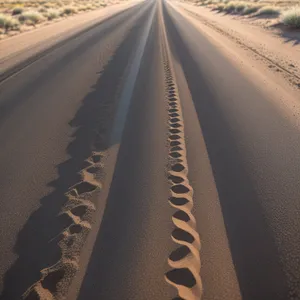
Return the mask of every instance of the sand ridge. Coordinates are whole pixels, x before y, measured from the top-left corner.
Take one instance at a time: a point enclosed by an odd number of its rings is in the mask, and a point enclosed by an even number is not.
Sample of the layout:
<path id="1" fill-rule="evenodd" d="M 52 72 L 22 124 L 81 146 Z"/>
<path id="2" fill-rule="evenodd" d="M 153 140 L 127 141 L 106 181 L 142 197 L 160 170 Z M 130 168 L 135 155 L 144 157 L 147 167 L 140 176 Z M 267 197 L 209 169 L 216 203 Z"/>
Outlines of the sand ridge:
<path id="1" fill-rule="evenodd" d="M 91 227 L 92 215 L 96 208 L 90 198 L 100 191 L 102 187 L 99 174 L 101 174 L 103 167 L 102 162 L 103 152 L 93 152 L 91 156 L 86 161 L 86 167 L 80 173 L 81 181 L 70 187 L 66 194 L 68 201 L 62 209 L 61 213 L 58 217 L 63 218 L 67 228 L 59 235 L 59 244 L 61 251 L 61 256 L 59 261 L 52 266 L 45 269 L 41 270 L 41 278 L 28 289 L 23 295 L 23 299 L 30 300 L 37 299 L 44 300 L 59 299 L 63 297 L 67 294 L 68 288 L 79 267 L 79 261 L 80 253 Z"/>
<path id="2" fill-rule="evenodd" d="M 176 210 L 172 217 L 172 220 L 175 227 L 171 234 L 171 238 L 177 244 L 176 249 L 172 251 L 168 258 L 168 264 L 172 269 L 165 274 L 165 278 L 168 283 L 176 288 L 178 292 L 179 299 L 183 299 L 192 300 L 201 299 L 202 293 L 202 284 L 200 276 L 200 269 L 201 265 L 200 258 L 200 238 L 196 228 L 196 220 L 192 213 L 193 203 L 193 189 L 188 180 L 188 168 L 184 130 L 184 123 L 180 101 L 173 69 L 171 63 L 167 39 L 163 22 L 161 22 L 162 33 L 163 57 L 166 93 L 166 98 L 168 105 L 168 113 L 169 135 L 168 139 L 169 145 L 169 155 L 168 178 L 170 186 L 170 193 L 169 202 Z"/>

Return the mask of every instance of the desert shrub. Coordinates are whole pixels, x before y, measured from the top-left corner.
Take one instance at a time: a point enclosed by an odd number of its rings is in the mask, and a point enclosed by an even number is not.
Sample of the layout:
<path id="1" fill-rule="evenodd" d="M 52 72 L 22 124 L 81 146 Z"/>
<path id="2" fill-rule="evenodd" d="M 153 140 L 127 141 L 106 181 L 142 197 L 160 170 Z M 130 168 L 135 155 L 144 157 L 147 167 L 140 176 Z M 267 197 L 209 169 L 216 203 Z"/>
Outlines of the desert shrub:
<path id="1" fill-rule="evenodd" d="M 11 30 L 15 30 L 19 29 L 20 24 L 19 24 L 18 20 L 10 16 L 2 14 L 0 14 L 0 28 L 4 29 L 6 31 Z"/>
<path id="2" fill-rule="evenodd" d="M 247 5 L 244 9 L 242 13 L 242 14 L 247 15 L 255 13 L 262 7 L 258 5 Z"/>
<path id="3" fill-rule="evenodd" d="M 21 7 L 15 7 L 14 9 L 13 7 L 12 14 L 13 15 L 19 15 L 20 14 L 25 10 Z"/>
<path id="4" fill-rule="evenodd" d="M 223 3 L 221 3 L 217 5 L 217 10 L 222 12 L 224 10 L 225 6 L 225 4 Z"/>
<path id="5" fill-rule="evenodd" d="M 224 10 L 225 12 L 230 13 L 234 12 L 236 7 L 236 3 L 232 2 L 229 2 L 225 5 Z"/>
<path id="6" fill-rule="evenodd" d="M 245 4 L 247 3 L 239 2 L 237 4 L 236 2 L 235 8 L 235 12 L 239 14 L 241 14 L 243 12 L 247 5 Z"/>
<path id="7" fill-rule="evenodd" d="M 257 11 L 256 15 L 259 16 L 276 16 L 280 15 L 280 8 L 273 6 L 265 6 L 261 8 Z"/>
<path id="8" fill-rule="evenodd" d="M 65 6 L 67 7 L 63 7 L 62 10 L 62 14 L 67 15 L 75 14 L 77 11 L 75 7 L 71 6 Z"/>
<path id="9" fill-rule="evenodd" d="M 282 23 L 290 27 L 295 28 L 300 28 L 300 7 L 297 7 L 290 9 L 282 13 Z"/>
<path id="10" fill-rule="evenodd" d="M 42 14 L 36 11 L 29 11 L 22 13 L 19 18 L 19 21 L 23 23 L 32 24 L 36 24 L 41 22 L 45 19 L 44 18 Z"/>
<path id="11" fill-rule="evenodd" d="M 48 11 L 46 7 L 41 6 L 41 7 L 38 8 L 38 12 L 43 13 L 47 13 L 47 11 Z"/>
<path id="12" fill-rule="evenodd" d="M 62 13 L 58 10 L 54 9 L 49 9 L 46 13 L 46 18 L 47 16 L 48 20 L 52 20 L 58 18 L 61 14 Z"/>
<path id="13" fill-rule="evenodd" d="M 93 9 L 93 5 L 89 4 L 87 4 L 86 6 L 85 4 L 85 9 L 88 10 L 92 10 Z"/>

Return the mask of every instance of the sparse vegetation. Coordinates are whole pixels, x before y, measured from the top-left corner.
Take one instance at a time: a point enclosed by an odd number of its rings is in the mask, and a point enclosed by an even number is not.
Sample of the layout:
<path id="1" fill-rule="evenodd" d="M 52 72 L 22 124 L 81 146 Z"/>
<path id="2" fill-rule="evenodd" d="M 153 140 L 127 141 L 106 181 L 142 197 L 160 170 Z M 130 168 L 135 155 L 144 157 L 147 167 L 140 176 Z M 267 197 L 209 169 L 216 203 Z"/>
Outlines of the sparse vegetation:
<path id="1" fill-rule="evenodd" d="M 288 10 L 282 13 L 282 20 L 283 24 L 284 24 L 290 27 L 295 28 L 300 28 L 300 7 L 295 7 L 293 8 Z"/>
<path id="2" fill-rule="evenodd" d="M 19 20 L 21 23 L 25 23 L 30 25 L 34 25 L 39 23 L 43 21 L 44 20 L 44 16 L 40 13 L 36 11 L 28 11 L 23 13 L 19 16 Z"/>
<path id="3" fill-rule="evenodd" d="M 0 14 L 0 28 L 5 30 L 6 33 L 9 30 L 15 30 L 19 29 L 19 25 L 20 25 L 18 21 L 14 18 L 10 16 L 2 14 Z"/>
<path id="4" fill-rule="evenodd" d="M 216 9 L 216 10 L 221 12 L 224 11 L 225 7 L 225 3 L 220 3 L 218 4 L 217 5 L 215 9 Z"/>
<path id="5" fill-rule="evenodd" d="M 256 13 L 261 7 L 262 6 L 257 5 L 253 5 L 249 4 L 251 5 L 248 4 L 245 8 L 242 13 L 244 15 L 248 15 Z"/>
<path id="6" fill-rule="evenodd" d="M 64 18 L 75 14 L 102 8 L 112 4 L 119 3 L 119 0 L 0 0 L 0 39 L 8 35 L 15 34 L 17 29 L 21 32 L 24 30 L 29 30 L 33 25 L 36 26 L 46 21 L 49 21 L 60 18 Z M 128 1 L 126 0 L 120 0 L 122 1 Z"/>
<path id="7" fill-rule="evenodd" d="M 273 6 L 265 6 L 261 8 L 257 11 L 256 15 L 259 16 L 279 16 L 280 14 L 280 8 Z"/>
<path id="8" fill-rule="evenodd" d="M 242 14 L 245 9 L 247 5 L 247 4 L 243 2 L 240 2 L 236 4 L 235 9 L 235 13 L 240 14 Z"/>
<path id="9" fill-rule="evenodd" d="M 231 13 L 235 11 L 236 5 L 234 2 L 230 2 L 226 4 L 224 8 L 224 11 L 228 13 Z"/>
<path id="10" fill-rule="evenodd" d="M 56 9 L 49 9 L 45 14 L 45 16 L 49 19 L 47 20 L 52 20 L 57 18 L 60 17 L 61 13 L 61 11 Z"/>
<path id="11" fill-rule="evenodd" d="M 275 18 L 281 16 L 280 21 L 284 24 L 290 27 L 295 28 L 300 28 L 300 5 L 287 9 L 287 5 L 288 1 L 295 1 L 291 3 L 296 3 L 300 4 L 300 0 L 285 0 L 274 2 L 277 6 L 273 5 L 265 5 L 267 1 L 272 3 L 272 0 L 251 0 L 239 1 L 217 0 L 198 0 L 195 4 L 198 6 L 206 6 L 216 11 L 223 12 L 229 14 L 257 16 L 264 18 L 274 17 Z"/>
<path id="12" fill-rule="evenodd" d="M 21 7 L 15 7 L 14 9 L 13 7 L 12 14 L 13 15 L 18 15 L 22 13 L 24 9 Z"/>
<path id="13" fill-rule="evenodd" d="M 71 6 L 67 6 L 63 8 L 62 13 L 64 15 L 68 15 L 75 14 L 77 11 L 75 7 Z"/>

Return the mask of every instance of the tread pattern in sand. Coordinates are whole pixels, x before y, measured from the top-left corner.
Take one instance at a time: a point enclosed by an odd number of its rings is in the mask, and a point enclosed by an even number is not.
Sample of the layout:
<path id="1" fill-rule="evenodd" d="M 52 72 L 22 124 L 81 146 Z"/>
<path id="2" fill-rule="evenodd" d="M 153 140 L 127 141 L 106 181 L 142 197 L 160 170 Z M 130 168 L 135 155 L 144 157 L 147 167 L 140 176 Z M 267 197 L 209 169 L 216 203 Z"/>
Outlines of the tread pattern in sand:
<path id="1" fill-rule="evenodd" d="M 170 184 L 170 193 L 169 202 L 171 206 L 175 208 L 175 212 L 172 217 L 175 227 L 171 235 L 172 240 L 176 243 L 175 249 L 169 256 L 168 263 L 171 268 L 165 275 L 166 281 L 177 289 L 178 297 L 174 299 L 197 300 L 201 299 L 202 293 L 202 284 L 200 276 L 200 240 L 198 232 L 196 230 L 196 220 L 192 213 L 193 203 L 193 190 L 188 179 L 188 169 L 184 131 L 184 124 L 181 106 L 178 91 L 168 53 L 168 47 L 166 44 L 166 38 L 162 38 L 164 47 L 163 54 L 165 78 L 166 92 L 166 98 L 168 102 L 169 146 L 169 162 L 168 177 Z"/>
<path id="2" fill-rule="evenodd" d="M 59 244 L 61 251 L 61 258 L 54 265 L 42 270 L 40 280 L 34 283 L 23 295 L 23 300 L 48 300 L 63 299 L 67 292 L 69 286 L 79 267 L 79 259 L 80 253 L 91 227 L 92 213 L 96 210 L 91 198 L 94 197 L 96 192 L 101 191 L 101 183 L 98 175 L 103 171 L 102 159 L 104 155 L 100 152 L 94 152 L 86 162 L 88 166 L 80 172 L 81 177 L 81 181 L 69 188 L 66 194 L 68 200 L 58 217 L 62 219 L 65 225 L 64 231 L 60 233 L 59 240 Z"/>

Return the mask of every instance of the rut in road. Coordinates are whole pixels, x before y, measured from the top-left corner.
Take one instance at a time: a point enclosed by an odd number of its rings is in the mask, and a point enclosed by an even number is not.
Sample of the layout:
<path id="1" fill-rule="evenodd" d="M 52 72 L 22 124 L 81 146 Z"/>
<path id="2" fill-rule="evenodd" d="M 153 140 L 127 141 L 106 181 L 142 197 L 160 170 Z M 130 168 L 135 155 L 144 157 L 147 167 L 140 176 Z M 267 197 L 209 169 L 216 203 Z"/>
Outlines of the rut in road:
<path id="1" fill-rule="evenodd" d="M 166 98 L 168 102 L 168 111 L 169 135 L 168 139 L 169 145 L 169 160 L 168 177 L 170 185 L 170 195 L 169 204 L 177 210 L 172 217 L 175 228 L 171 235 L 173 241 L 179 245 L 170 255 L 168 259 L 168 263 L 172 269 L 165 274 L 166 281 L 177 289 L 179 297 L 174 299 L 198 300 L 202 297 L 202 284 L 200 274 L 201 261 L 200 260 L 200 238 L 196 228 L 196 219 L 192 213 L 193 203 L 193 189 L 189 182 L 188 175 L 188 168 L 184 129 L 184 123 L 178 90 L 170 57 L 167 39 L 163 22 L 161 22 L 162 28 L 163 59 L 165 76 L 166 94 Z"/>

